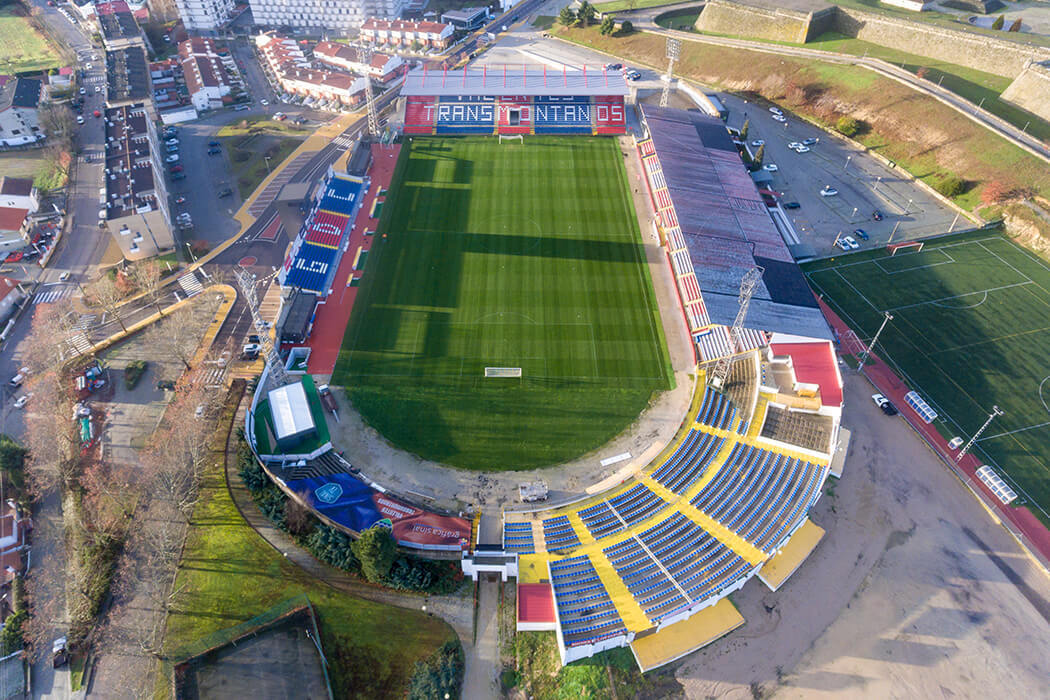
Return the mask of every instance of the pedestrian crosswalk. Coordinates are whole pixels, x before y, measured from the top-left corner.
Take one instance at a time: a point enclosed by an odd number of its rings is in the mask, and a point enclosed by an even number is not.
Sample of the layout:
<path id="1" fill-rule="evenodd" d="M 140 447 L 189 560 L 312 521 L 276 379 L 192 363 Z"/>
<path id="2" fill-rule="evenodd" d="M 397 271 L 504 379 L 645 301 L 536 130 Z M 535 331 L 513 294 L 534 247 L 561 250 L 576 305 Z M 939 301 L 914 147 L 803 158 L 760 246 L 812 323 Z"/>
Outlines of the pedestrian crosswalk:
<path id="1" fill-rule="evenodd" d="M 92 327 L 97 318 L 97 314 L 80 314 L 79 319 L 72 327 L 77 330 L 85 331 Z"/>
<path id="2" fill-rule="evenodd" d="M 84 332 L 78 332 L 68 338 L 68 342 L 76 355 L 85 355 L 90 353 L 92 349 L 92 345 Z"/>
<path id="3" fill-rule="evenodd" d="M 345 150 L 351 147 L 356 139 L 346 134 L 342 134 L 333 140 L 332 143 L 341 150 Z"/>
<path id="4" fill-rule="evenodd" d="M 33 298 L 32 304 L 50 303 L 54 303 L 71 295 L 74 291 L 76 287 L 68 286 L 51 286 L 38 291 Z"/>
<path id="5" fill-rule="evenodd" d="M 178 279 L 178 283 L 188 297 L 193 296 L 203 291 L 203 286 L 197 277 L 192 271 Z"/>

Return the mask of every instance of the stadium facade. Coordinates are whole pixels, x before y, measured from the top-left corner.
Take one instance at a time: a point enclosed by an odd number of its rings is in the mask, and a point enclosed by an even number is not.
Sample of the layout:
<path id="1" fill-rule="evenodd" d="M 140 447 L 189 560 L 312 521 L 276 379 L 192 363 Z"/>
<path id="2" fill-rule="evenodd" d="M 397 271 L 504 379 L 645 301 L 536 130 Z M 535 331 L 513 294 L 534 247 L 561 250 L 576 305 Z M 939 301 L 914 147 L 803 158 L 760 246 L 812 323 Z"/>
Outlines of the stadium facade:
<path id="1" fill-rule="evenodd" d="M 408 74 L 401 92 L 405 100 L 403 120 L 405 134 L 556 134 L 623 135 L 626 130 L 626 97 L 630 91 L 621 72 L 587 67 L 577 70 L 555 70 L 542 66 L 468 67 L 453 71 L 417 69 Z"/>

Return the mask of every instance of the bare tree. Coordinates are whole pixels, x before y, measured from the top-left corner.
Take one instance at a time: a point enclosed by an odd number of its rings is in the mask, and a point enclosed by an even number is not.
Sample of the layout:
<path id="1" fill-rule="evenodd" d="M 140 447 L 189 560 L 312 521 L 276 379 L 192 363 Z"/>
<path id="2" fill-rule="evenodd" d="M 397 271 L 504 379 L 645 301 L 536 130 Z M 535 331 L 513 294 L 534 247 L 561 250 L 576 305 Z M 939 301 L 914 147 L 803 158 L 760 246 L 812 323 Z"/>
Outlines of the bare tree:
<path id="1" fill-rule="evenodd" d="M 70 109 L 65 105 L 52 102 L 44 102 L 37 111 L 41 127 L 49 138 L 63 144 L 68 144 L 75 133 L 75 123 Z"/>
<path id="2" fill-rule="evenodd" d="M 126 290 L 119 286 L 114 278 L 107 274 L 103 274 L 86 288 L 86 295 L 89 302 L 99 307 L 116 319 L 126 333 L 127 329 L 123 321 L 121 305 L 126 296 Z"/>
<path id="3" fill-rule="evenodd" d="M 194 316 L 191 306 L 183 306 L 168 314 L 163 321 L 152 325 L 147 331 L 148 342 L 160 352 L 173 357 L 182 362 L 186 370 L 193 369 L 190 361 L 194 356 L 201 340 L 201 323 Z"/>
<path id="4" fill-rule="evenodd" d="M 130 270 L 130 280 L 134 287 L 142 294 L 144 299 L 155 307 L 160 315 L 163 316 L 163 309 L 159 302 L 163 286 L 160 266 L 154 261 L 150 260 L 137 263 Z"/>

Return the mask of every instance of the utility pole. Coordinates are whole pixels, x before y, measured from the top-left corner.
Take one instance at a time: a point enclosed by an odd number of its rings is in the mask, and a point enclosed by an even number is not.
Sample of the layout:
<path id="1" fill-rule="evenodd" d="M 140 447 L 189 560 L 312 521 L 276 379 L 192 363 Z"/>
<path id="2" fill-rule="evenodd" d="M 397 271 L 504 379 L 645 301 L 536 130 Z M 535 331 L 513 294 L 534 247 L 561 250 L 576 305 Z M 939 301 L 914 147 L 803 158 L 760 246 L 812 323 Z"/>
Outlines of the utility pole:
<path id="1" fill-rule="evenodd" d="M 667 71 L 664 77 L 664 84 L 660 102 L 660 107 L 666 107 L 668 103 L 674 65 L 680 55 L 681 43 L 678 39 L 668 38 L 666 42 L 666 56 L 668 59 L 668 66 Z"/>
<path id="2" fill-rule="evenodd" d="M 884 311 L 884 318 L 878 330 L 869 345 L 865 349 L 858 361 L 858 367 L 857 371 L 861 372 L 866 361 L 871 351 L 877 342 L 880 335 L 888 322 L 894 318 L 890 313 Z"/>
<path id="3" fill-rule="evenodd" d="M 982 426 L 971 438 L 958 454 L 955 459 L 960 462 L 990 424 L 996 416 L 1004 415 L 1004 412 L 997 405 L 993 405 L 992 411 Z"/>
<path id="4" fill-rule="evenodd" d="M 756 266 L 747 270 L 742 277 L 738 299 L 739 307 L 734 323 L 730 330 L 730 341 L 732 346 L 727 354 L 718 359 L 716 366 L 712 374 L 711 385 L 716 389 L 722 389 L 729 374 L 733 355 L 741 350 L 740 338 L 742 334 L 743 325 L 753 293 L 761 279 L 764 272 L 764 267 Z"/>
<path id="5" fill-rule="evenodd" d="M 373 138 L 378 138 L 380 132 L 378 118 L 378 112 L 374 93 L 372 87 L 370 75 L 367 70 L 364 76 L 365 84 L 365 88 L 368 132 Z M 370 67 L 373 53 L 373 49 L 371 45 L 363 45 L 357 48 L 360 59 L 365 66 Z"/>

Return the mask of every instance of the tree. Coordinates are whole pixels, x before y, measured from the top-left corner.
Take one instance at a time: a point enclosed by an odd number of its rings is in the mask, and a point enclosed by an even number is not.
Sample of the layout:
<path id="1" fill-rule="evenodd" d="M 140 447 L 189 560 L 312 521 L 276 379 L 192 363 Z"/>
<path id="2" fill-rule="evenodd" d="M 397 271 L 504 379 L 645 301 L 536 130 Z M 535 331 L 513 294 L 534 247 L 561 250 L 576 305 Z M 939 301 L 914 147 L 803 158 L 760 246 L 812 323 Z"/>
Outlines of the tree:
<path id="1" fill-rule="evenodd" d="M 765 144 L 759 146 L 754 156 L 754 163 L 756 167 L 761 166 L 763 161 L 764 156 L 764 152 Z"/>
<path id="2" fill-rule="evenodd" d="M 360 561 L 362 572 L 368 581 L 374 583 L 381 583 L 385 580 L 396 557 L 396 543 L 389 529 L 381 527 L 373 527 L 361 533 L 360 537 L 353 543 L 351 548 L 356 558 Z"/>
<path id="3" fill-rule="evenodd" d="M 577 14 L 580 25 L 587 28 L 593 21 L 597 13 L 593 5 L 590 4 L 587 0 L 583 0 Z"/>
<path id="4" fill-rule="evenodd" d="M 935 189 L 944 196 L 949 198 L 953 198 L 963 193 L 965 189 L 965 182 L 960 178 L 950 174 L 935 185 Z"/>
<path id="5" fill-rule="evenodd" d="M 68 143 L 75 131 L 75 123 L 70 109 L 64 105 L 57 104 L 52 102 L 44 102 L 38 110 L 38 117 L 42 129 L 49 138 L 54 139 L 64 144 Z"/>
<path id="6" fill-rule="evenodd" d="M 126 291 L 117 283 L 115 275 L 103 274 L 88 286 L 85 290 L 89 303 L 101 307 L 107 314 L 116 319 L 122 330 L 126 332 L 127 330 L 122 318 L 123 310 L 121 306 L 126 296 Z"/>
<path id="7" fill-rule="evenodd" d="M 25 484 L 24 467 L 27 454 L 27 450 L 7 435 L 0 435 L 0 469 L 3 473 L 3 477 L 10 483 L 20 497 L 24 495 Z"/>
<path id="8" fill-rule="evenodd" d="M 740 140 L 746 140 L 749 132 L 750 123 L 749 119 L 745 119 L 745 121 L 740 131 Z"/>
<path id="9" fill-rule="evenodd" d="M 1019 32 L 1022 27 L 1022 21 L 1020 17 L 1017 17 L 1014 21 L 1010 26 L 1008 32 Z"/>
<path id="10" fill-rule="evenodd" d="M 929 69 L 924 66 L 919 68 L 916 72 L 917 77 L 920 79 L 925 79 L 929 72 Z"/>
<path id="11" fill-rule="evenodd" d="M 576 23 L 576 14 L 567 6 L 562 8 L 559 14 L 559 23 L 566 27 L 571 26 Z"/>
<path id="12" fill-rule="evenodd" d="M 1005 23 L 1005 15 L 999 15 L 995 20 L 991 26 L 992 29 L 997 30 L 1002 30 Z"/>
<path id="13" fill-rule="evenodd" d="M 601 35 L 612 35 L 615 31 L 615 21 L 612 16 L 607 14 L 602 20 L 599 31 Z"/>
<path id="14" fill-rule="evenodd" d="M 163 316 L 163 309 L 159 303 L 160 293 L 163 288 L 161 270 L 155 260 L 137 262 L 130 270 L 127 277 L 134 289 L 141 293 L 146 301 L 154 305 L 160 315 Z"/>
<path id="15" fill-rule="evenodd" d="M 628 20 L 626 20 L 621 23 L 620 28 L 620 33 L 623 35 L 627 35 L 633 33 L 634 30 L 632 22 Z"/>
<path id="16" fill-rule="evenodd" d="M 153 324 L 146 332 L 148 343 L 161 352 L 180 361 L 186 370 L 192 369 L 191 362 L 199 345 L 201 337 L 201 324 L 194 316 L 192 308 L 187 306 L 182 306 L 168 314 L 163 320 Z"/>
<path id="17" fill-rule="evenodd" d="M 857 134 L 860 128 L 860 123 L 854 118 L 848 116 L 844 116 L 839 118 L 836 124 L 837 130 L 844 135 L 851 137 Z"/>
<path id="18" fill-rule="evenodd" d="M 989 206 L 1001 203 L 1010 197 L 1013 193 L 1013 189 L 1001 180 L 994 180 L 985 184 L 980 195 L 982 203 Z"/>

